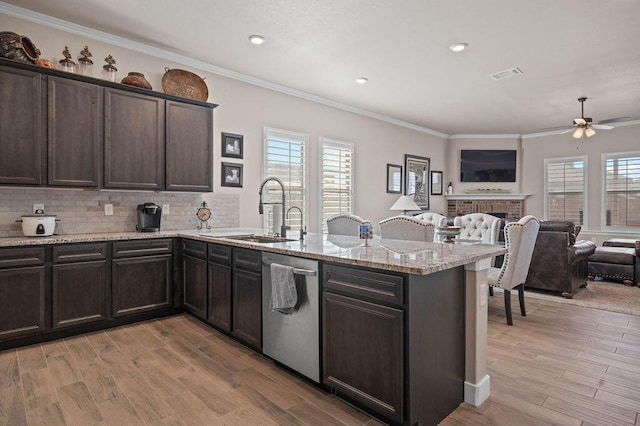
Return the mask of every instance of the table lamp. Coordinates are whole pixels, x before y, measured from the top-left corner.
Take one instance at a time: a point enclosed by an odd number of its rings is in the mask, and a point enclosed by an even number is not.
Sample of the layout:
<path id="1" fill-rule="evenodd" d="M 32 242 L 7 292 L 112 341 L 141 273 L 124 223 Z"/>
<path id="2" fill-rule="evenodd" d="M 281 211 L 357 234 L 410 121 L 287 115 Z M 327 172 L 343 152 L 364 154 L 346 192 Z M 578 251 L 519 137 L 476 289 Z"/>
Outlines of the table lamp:
<path id="1" fill-rule="evenodd" d="M 398 210 L 403 211 L 403 215 L 408 215 L 410 211 L 417 211 L 422 210 L 415 202 L 411 196 L 407 195 L 403 195 L 391 206 L 390 210 Z"/>

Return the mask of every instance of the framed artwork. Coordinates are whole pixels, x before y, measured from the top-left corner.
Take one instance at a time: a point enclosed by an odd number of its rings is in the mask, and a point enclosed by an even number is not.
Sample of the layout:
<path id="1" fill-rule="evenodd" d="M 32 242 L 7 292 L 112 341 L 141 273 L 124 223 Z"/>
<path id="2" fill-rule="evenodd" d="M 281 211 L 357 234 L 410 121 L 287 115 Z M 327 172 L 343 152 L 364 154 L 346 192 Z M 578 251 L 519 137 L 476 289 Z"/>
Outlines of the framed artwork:
<path id="1" fill-rule="evenodd" d="M 222 157 L 230 157 L 242 159 L 243 157 L 243 135 L 222 132 L 222 153 Z"/>
<path id="2" fill-rule="evenodd" d="M 387 164 L 387 193 L 400 194 L 402 193 L 402 166 L 393 164 Z"/>
<path id="3" fill-rule="evenodd" d="M 405 155 L 405 170 L 404 191 L 405 195 L 412 195 L 415 203 L 423 210 L 429 210 L 429 182 L 430 158 L 406 154 Z"/>
<path id="4" fill-rule="evenodd" d="M 222 162 L 221 173 L 221 186 L 236 187 L 243 187 L 243 165 L 238 163 L 232 163 Z"/>
<path id="5" fill-rule="evenodd" d="M 431 171 L 431 195 L 443 195 L 443 172 L 441 171 Z"/>

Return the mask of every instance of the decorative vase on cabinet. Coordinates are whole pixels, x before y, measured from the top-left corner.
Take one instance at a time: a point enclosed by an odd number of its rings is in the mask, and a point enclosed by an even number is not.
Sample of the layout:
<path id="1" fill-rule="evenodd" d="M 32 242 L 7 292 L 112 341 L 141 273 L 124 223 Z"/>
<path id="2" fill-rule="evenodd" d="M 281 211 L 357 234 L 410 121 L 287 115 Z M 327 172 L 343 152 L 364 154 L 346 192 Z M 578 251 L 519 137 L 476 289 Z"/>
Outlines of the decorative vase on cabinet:
<path id="1" fill-rule="evenodd" d="M 123 84 L 147 89 L 152 90 L 152 86 L 146 79 L 142 73 L 134 72 L 129 72 L 128 75 L 120 82 Z"/>

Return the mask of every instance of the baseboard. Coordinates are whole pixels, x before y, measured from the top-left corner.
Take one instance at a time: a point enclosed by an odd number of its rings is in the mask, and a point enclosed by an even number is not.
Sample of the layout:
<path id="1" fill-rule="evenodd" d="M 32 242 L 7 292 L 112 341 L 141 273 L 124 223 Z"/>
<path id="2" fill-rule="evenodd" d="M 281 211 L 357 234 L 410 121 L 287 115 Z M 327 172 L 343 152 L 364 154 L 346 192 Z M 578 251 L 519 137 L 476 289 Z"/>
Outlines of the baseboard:
<path id="1" fill-rule="evenodd" d="M 490 395 L 490 376 L 486 375 L 477 383 L 464 382 L 464 401 L 472 405 L 476 406 L 480 406 Z"/>

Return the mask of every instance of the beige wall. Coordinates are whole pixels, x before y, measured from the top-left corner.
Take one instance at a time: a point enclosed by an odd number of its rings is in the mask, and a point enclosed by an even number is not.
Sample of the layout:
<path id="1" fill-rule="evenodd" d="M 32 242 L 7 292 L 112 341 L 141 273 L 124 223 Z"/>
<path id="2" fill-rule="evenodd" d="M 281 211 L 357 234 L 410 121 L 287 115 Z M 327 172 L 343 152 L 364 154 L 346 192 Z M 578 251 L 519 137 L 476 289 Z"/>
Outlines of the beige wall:
<path id="1" fill-rule="evenodd" d="M 309 134 L 309 192 L 310 198 L 307 222 L 310 232 L 318 232 L 320 220 L 318 186 L 319 136 L 355 143 L 355 212 L 375 223 L 396 213 L 388 210 L 399 195 L 386 194 L 386 163 L 403 164 L 405 153 L 430 157 L 432 170 L 444 170 L 444 139 L 427 134 L 240 81 L 111 45 L 80 35 L 0 14 L 0 28 L 28 36 L 42 52 L 42 57 L 58 61 L 66 45 L 75 56 L 87 44 L 97 68 L 95 72 L 98 76 L 105 57 L 111 53 L 116 60 L 119 80 L 130 71 L 143 72 L 155 90 L 161 90 L 161 82 L 165 67 L 187 69 L 205 78 L 210 93 L 209 101 L 220 105 L 214 112 L 214 194 L 237 194 L 239 201 L 238 213 L 240 226 L 261 227 L 262 223 L 258 210 L 258 189 L 262 178 L 262 134 L 265 126 Z M 220 135 L 222 131 L 244 135 L 244 159 L 220 158 Z M 242 163 L 244 167 L 243 188 L 220 187 L 220 164 L 222 160 Z M 431 211 L 445 212 L 445 200 L 443 196 L 433 196 L 431 200 Z M 88 191 L 85 196 L 90 199 L 96 192 Z"/>

